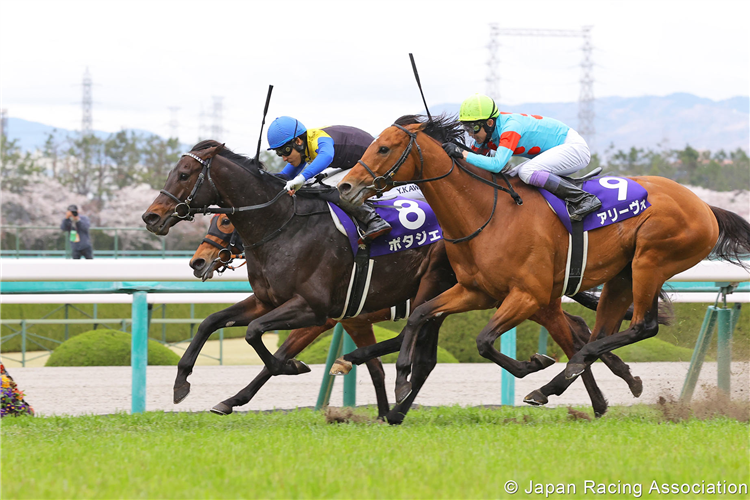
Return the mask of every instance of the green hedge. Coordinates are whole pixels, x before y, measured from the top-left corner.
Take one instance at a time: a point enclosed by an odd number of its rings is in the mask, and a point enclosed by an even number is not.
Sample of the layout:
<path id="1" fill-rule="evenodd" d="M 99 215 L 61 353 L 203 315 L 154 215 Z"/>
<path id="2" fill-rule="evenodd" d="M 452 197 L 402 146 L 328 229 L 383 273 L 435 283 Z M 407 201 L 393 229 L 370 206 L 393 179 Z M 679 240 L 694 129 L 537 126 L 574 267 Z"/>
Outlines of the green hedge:
<path id="1" fill-rule="evenodd" d="M 47 361 L 45 365 L 50 367 L 63 366 L 131 366 L 131 335 L 122 331 L 101 329 L 83 333 L 68 340 L 55 349 Z M 166 347 L 153 340 L 148 340 L 148 365 L 177 365 L 179 356 Z"/>

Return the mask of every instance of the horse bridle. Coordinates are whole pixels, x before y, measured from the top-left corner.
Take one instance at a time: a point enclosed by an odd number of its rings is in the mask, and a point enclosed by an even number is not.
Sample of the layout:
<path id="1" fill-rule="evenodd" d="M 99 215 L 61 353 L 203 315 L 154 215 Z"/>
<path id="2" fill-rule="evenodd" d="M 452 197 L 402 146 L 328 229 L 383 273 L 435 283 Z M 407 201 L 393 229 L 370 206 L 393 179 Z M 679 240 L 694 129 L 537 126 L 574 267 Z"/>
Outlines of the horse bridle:
<path id="1" fill-rule="evenodd" d="M 199 162 L 203 167 L 191 192 L 187 198 L 183 201 L 171 193 L 163 189 L 159 191 L 173 200 L 177 203 L 171 216 L 193 222 L 195 213 L 207 213 L 208 207 L 204 207 L 201 209 L 190 208 L 190 204 L 206 178 L 208 179 L 217 198 L 221 199 L 217 189 L 211 177 L 210 168 L 214 157 L 209 158 L 207 161 L 192 153 L 188 152 L 181 155 L 181 157 L 188 156 Z M 183 213 L 179 210 L 184 206 Z"/>
<path id="2" fill-rule="evenodd" d="M 212 264 L 221 263 L 225 268 L 218 271 L 222 273 L 235 258 L 244 258 L 244 245 L 238 232 L 235 228 L 231 233 L 222 232 L 218 227 L 218 214 L 211 223 L 207 232 L 206 236 L 213 236 L 220 239 L 226 246 L 206 237 L 203 238 L 202 242 L 213 246 L 219 250 L 217 258 L 213 260 Z M 237 249 L 239 253 L 232 253 L 233 248 Z"/>

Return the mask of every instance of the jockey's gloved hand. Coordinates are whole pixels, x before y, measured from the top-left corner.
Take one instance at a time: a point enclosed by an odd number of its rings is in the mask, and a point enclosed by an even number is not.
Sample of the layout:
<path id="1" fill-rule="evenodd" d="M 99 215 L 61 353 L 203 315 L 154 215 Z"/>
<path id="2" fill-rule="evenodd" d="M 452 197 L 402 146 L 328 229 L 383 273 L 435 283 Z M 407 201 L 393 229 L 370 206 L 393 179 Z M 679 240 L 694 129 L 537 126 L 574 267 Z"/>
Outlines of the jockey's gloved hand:
<path id="1" fill-rule="evenodd" d="M 448 155 L 453 158 L 460 159 L 464 159 L 463 150 L 457 145 L 453 143 L 444 143 L 443 148 Z"/>
<path id="2" fill-rule="evenodd" d="M 287 182 L 284 189 L 288 191 L 290 195 L 299 189 L 304 183 L 306 179 L 301 173 L 293 179 Z"/>

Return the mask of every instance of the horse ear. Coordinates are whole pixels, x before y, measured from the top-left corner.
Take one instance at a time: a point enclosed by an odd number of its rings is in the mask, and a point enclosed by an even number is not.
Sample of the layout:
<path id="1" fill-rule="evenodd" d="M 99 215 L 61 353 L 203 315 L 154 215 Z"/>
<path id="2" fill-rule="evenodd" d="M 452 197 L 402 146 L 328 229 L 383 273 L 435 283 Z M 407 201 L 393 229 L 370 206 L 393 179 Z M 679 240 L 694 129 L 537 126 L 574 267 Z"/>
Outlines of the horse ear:
<path id="1" fill-rule="evenodd" d="M 202 153 L 201 155 L 204 160 L 207 160 L 214 157 L 215 155 L 219 153 L 224 146 L 224 144 L 214 146 L 206 149 L 201 152 Z"/>

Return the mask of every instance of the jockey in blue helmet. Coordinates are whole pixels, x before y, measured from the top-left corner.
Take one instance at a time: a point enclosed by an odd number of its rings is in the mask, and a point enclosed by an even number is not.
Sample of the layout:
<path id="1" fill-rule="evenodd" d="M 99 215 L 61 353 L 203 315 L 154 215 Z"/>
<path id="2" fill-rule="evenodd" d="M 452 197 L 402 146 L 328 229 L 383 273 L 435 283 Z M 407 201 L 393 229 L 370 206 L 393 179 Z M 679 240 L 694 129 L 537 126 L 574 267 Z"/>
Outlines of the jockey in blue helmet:
<path id="1" fill-rule="evenodd" d="M 347 126 L 331 126 L 318 129 L 308 129 L 296 119 L 288 116 L 282 116 L 274 120 L 268 128 L 267 137 L 270 149 L 288 163 L 279 175 L 287 181 L 285 188 L 291 196 L 305 183 L 329 167 L 344 170 L 352 168 L 362 156 L 374 139 L 370 134 L 358 128 Z M 332 188 L 330 192 L 319 194 L 318 197 L 337 204 L 346 212 L 363 224 L 364 230 L 363 241 L 369 241 L 390 231 L 392 227 L 379 216 L 372 206 L 366 204 L 356 207 L 340 200 L 337 189 Z"/>

